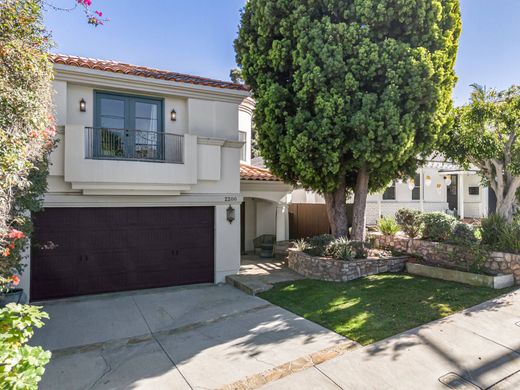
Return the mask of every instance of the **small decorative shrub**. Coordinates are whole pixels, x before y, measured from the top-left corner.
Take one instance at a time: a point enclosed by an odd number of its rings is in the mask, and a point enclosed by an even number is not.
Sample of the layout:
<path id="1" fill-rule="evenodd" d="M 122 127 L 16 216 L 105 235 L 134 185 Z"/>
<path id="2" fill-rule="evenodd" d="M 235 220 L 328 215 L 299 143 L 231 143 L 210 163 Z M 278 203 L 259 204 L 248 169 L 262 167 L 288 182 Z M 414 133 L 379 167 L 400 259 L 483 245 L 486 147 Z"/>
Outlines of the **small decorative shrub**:
<path id="1" fill-rule="evenodd" d="M 481 221 L 481 230 L 482 244 L 493 250 L 512 253 L 520 253 L 520 223 L 517 221 L 513 221 L 512 223 L 508 223 L 506 219 L 498 215 L 492 215 Z"/>
<path id="2" fill-rule="evenodd" d="M 298 240 L 294 242 L 294 248 L 299 251 L 304 252 L 308 249 L 309 249 L 310 245 L 303 239 L 298 239 Z"/>
<path id="3" fill-rule="evenodd" d="M 442 212 L 430 212 L 428 213 L 424 213 L 421 218 L 423 222 L 424 226 L 423 231 L 423 238 L 438 242 L 446 241 L 450 238 L 452 231 L 454 227 L 457 222 L 456 218 Z"/>
<path id="4" fill-rule="evenodd" d="M 402 208 L 397 211 L 395 215 L 395 219 L 397 223 L 403 231 L 409 237 L 413 239 L 421 235 L 423 224 L 421 217 L 421 211 L 417 210 Z"/>
<path id="5" fill-rule="evenodd" d="M 359 259 L 363 258 L 367 258 L 368 254 L 367 245 L 369 245 L 365 242 L 361 241 L 350 241 L 350 247 L 351 247 L 354 254 L 354 258 Z"/>
<path id="6" fill-rule="evenodd" d="M 11 303 L 0 309 L 0 388 L 4 389 L 23 389 L 36 390 L 43 374 L 45 370 L 44 366 L 50 361 L 51 353 L 38 346 L 29 346 L 27 343 L 34 333 L 33 327 L 43 327 L 42 318 L 49 318 L 45 312 L 42 312 L 40 307 L 28 305 L 22 305 Z"/>
<path id="7" fill-rule="evenodd" d="M 378 221 L 377 226 L 378 229 L 382 234 L 387 235 L 393 236 L 394 235 L 400 231 L 400 227 L 399 226 L 393 218 L 389 217 L 383 217 Z"/>
<path id="8" fill-rule="evenodd" d="M 475 235 L 475 231 L 473 227 L 469 225 L 464 223 L 459 222 L 455 224 L 453 229 L 452 234 L 450 241 L 456 244 L 464 245 L 469 244 L 473 244 L 478 241 Z"/>
<path id="9" fill-rule="evenodd" d="M 347 261 L 354 260 L 355 254 L 350 241 L 345 237 L 340 237 L 330 242 L 326 249 L 326 253 L 327 255 L 339 260 Z"/>

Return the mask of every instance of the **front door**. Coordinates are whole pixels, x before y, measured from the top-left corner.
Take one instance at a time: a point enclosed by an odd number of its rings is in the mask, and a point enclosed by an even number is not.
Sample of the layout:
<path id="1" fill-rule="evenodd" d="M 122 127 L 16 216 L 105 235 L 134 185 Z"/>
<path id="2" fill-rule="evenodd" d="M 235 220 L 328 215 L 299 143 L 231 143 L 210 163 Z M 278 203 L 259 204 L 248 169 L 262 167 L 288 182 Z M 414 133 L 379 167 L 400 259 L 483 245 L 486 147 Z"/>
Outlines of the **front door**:
<path id="1" fill-rule="evenodd" d="M 450 210 L 457 210 L 458 204 L 458 190 L 457 186 L 458 180 L 458 175 L 454 174 L 456 175 L 450 175 L 451 180 L 451 184 L 447 187 L 447 198 L 448 206 Z"/>

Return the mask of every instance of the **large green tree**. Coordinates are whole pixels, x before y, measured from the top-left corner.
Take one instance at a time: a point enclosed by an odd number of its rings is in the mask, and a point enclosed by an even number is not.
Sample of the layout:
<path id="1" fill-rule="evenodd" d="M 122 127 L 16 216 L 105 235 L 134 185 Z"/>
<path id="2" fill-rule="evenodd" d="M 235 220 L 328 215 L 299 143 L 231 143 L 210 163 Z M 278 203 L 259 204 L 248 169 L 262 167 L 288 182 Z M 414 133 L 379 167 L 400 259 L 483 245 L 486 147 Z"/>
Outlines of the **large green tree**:
<path id="1" fill-rule="evenodd" d="M 446 143 L 443 151 L 447 156 L 463 165 L 477 167 L 484 182 L 496 193 L 497 205 L 496 213 L 511 221 L 517 204 L 516 194 L 520 187 L 520 87 L 515 86 L 503 91 L 498 91 L 474 84 L 469 104 L 455 109 L 453 125 L 446 135 Z"/>
<path id="2" fill-rule="evenodd" d="M 249 0 L 244 9 L 235 49 L 244 80 L 251 86 L 256 102 L 255 121 L 261 153 L 272 171 L 287 182 L 324 193 L 333 234 L 340 236 L 347 234 L 346 195 L 350 189 L 355 189 L 352 238 L 364 239 L 366 198 L 369 191 L 382 188 L 393 178 L 413 174 L 419 158 L 429 154 L 451 107 L 451 94 L 456 78 L 453 71 L 461 26 L 459 0 Z"/>

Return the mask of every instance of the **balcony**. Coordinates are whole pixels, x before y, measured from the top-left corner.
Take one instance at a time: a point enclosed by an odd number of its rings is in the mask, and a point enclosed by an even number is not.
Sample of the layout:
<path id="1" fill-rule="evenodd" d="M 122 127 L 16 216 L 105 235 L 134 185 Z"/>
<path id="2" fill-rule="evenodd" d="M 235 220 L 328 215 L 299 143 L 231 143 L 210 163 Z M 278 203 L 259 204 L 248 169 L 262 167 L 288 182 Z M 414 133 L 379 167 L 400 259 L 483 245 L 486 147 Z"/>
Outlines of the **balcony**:
<path id="1" fill-rule="evenodd" d="M 107 128 L 86 127 L 86 150 L 85 157 L 88 159 L 134 161 L 142 161 L 170 163 L 180 164 L 184 163 L 184 136 L 182 135 L 153 131 Z"/>

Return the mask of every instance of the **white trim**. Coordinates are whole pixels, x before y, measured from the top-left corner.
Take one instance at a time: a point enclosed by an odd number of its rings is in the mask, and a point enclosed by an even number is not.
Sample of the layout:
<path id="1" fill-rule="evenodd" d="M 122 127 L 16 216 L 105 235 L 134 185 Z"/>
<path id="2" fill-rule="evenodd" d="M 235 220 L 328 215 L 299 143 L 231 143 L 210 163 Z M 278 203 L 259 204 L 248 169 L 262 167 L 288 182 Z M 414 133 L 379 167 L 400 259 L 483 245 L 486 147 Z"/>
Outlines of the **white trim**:
<path id="1" fill-rule="evenodd" d="M 44 196 L 44 207 L 52 208 L 61 207 L 164 207 L 187 206 L 196 206 L 239 205 L 243 200 L 242 194 L 238 193 L 206 194 L 185 194 L 178 196 L 174 196 L 156 195 L 152 196 L 136 195 L 100 195 L 95 196 L 76 194 L 56 193 L 48 194 Z"/>
<path id="2" fill-rule="evenodd" d="M 55 80 L 62 81 L 91 86 L 97 86 L 103 88 L 113 88 L 123 90 L 139 91 L 141 93 L 145 93 L 180 96 L 190 98 L 195 98 L 239 104 L 251 94 L 247 91 L 205 86 L 196 84 L 184 83 L 167 80 L 157 79 L 99 70 L 59 64 L 54 64 L 55 76 Z"/>

